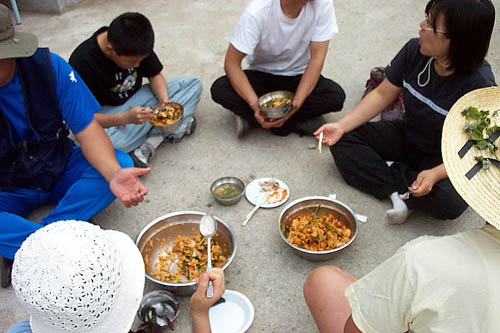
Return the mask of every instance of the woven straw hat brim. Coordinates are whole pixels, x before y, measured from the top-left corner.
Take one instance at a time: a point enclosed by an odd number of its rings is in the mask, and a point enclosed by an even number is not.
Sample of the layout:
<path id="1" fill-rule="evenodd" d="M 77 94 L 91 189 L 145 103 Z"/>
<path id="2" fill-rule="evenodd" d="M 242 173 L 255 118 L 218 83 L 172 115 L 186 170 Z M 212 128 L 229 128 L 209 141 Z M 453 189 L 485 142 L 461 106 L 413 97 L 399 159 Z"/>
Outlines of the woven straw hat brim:
<path id="1" fill-rule="evenodd" d="M 472 91 L 460 98 L 452 107 L 445 119 L 442 136 L 442 151 L 443 161 L 449 178 L 456 190 L 472 209 L 476 211 L 479 215 L 496 228 L 500 230 L 500 169 L 493 165 L 487 170 L 480 170 L 469 180 L 465 175 L 477 163 L 475 156 L 495 158 L 488 150 L 482 150 L 472 147 L 462 159 L 457 154 L 468 140 L 468 135 L 464 130 L 466 118 L 460 113 L 469 106 L 476 107 L 480 110 L 489 110 L 492 123 L 500 126 L 500 116 L 493 116 L 493 111 L 500 109 L 500 87 L 491 87 Z M 497 145 L 500 139 L 496 140 Z"/>
<path id="2" fill-rule="evenodd" d="M 131 238 L 127 235 L 121 232 L 110 230 L 105 231 L 114 242 L 118 251 L 122 263 L 121 278 L 121 284 L 118 295 L 116 295 L 115 304 L 110 313 L 97 325 L 88 330 L 78 332 L 95 333 L 127 333 L 132 326 L 143 295 L 145 280 L 145 270 L 142 255 Z M 69 327 L 68 331 L 46 326 L 41 319 L 31 316 L 30 323 L 33 332 L 48 333 L 66 333 L 72 331 Z"/>

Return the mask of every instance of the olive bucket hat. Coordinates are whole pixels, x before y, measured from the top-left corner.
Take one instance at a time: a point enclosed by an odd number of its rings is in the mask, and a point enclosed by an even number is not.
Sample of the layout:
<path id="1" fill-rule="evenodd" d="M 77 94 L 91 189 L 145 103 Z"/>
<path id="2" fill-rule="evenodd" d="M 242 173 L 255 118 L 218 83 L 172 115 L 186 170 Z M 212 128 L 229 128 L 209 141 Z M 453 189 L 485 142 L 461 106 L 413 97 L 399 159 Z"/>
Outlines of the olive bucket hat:
<path id="1" fill-rule="evenodd" d="M 37 38 L 34 34 L 16 31 L 14 27 L 11 12 L 7 6 L 0 4 L 0 59 L 27 57 L 33 55 L 37 48 L 38 42 Z"/>

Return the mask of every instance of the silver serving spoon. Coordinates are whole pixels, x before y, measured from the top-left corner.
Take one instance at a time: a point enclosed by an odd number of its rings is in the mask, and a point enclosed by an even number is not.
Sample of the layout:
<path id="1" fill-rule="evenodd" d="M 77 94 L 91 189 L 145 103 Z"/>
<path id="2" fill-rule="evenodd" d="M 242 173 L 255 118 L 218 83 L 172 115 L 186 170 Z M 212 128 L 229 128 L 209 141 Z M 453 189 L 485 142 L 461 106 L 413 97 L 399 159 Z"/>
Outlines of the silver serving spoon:
<path id="1" fill-rule="evenodd" d="M 207 250 L 208 254 L 207 263 L 207 272 L 212 272 L 211 255 L 211 237 L 214 236 L 217 230 L 217 223 L 213 217 L 209 214 L 205 214 L 201 219 L 200 224 L 200 234 L 207 238 Z M 213 284 L 210 280 L 206 294 L 207 298 L 213 297 Z"/>

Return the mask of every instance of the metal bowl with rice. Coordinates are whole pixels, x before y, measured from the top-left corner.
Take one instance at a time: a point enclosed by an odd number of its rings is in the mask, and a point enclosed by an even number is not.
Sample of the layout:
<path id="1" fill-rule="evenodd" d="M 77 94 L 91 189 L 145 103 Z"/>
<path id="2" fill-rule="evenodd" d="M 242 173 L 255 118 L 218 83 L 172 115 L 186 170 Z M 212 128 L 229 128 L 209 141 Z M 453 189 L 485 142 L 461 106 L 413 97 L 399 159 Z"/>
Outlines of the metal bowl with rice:
<path id="1" fill-rule="evenodd" d="M 342 202 L 325 197 L 319 196 L 309 196 L 294 201 L 287 205 L 282 211 L 278 220 L 278 228 L 280 235 L 283 240 L 292 250 L 298 256 L 311 261 L 320 261 L 332 259 L 341 251 L 352 244 L 358 232 L 358 220 L 355 213 L 346 205 Z M 314 251 L 303 248 L 293 244 L 288 239 L 288 231 L 293 220 L 298 216 L 312 212 L 319 217 L 326 216 L 330 214 L 335 218 L 339 220 L 347 227 L 351 230 L 350 240 L 341 246 L 332 249 L 321 251 Z"/>
<path id="2" fill-rule="evenodd" d="M 186 282 L 178 283 L 167 282 L 157 279 L 150 274 L 158 270 L 159 257 L 164 255 L 166 248 L 171 249 L 178 236 L 193 237 L 199 232 L 199 227 L 201 218 L 206 213 L 195 211 L 178 211 L 160 217 L 154 220 L 144 227 L 137 237 L 136 244 L 142 254 L 145 264 L 146 278 L 151 281 L 180 296 L 184 296 L 191 295 L 196 289 L 196 284 L 194 280 Z M 220 218 L 214 216 L 217 223 L 217 233 L 211 240 L 219 243 L 227 259 L 221 268 L 225 270 L 233 260 L 237 249 L 237 244 L 234 232 L 230 226 Z"/>
<path id="3" fill-rule="evenodd" d="M 153 110 L 153 113 L 150 119 L 150 123 L 155 127 L 159 129 L 163 134 L 168 134 L 178 129 L 182 125 L 184 114 L 182 105 L 178 103 L 174 102 L 169 102 L 163 107 L 158 107 Z"/>
<path id="4" fill-rule="evenodd" d="M 258 100 L 258 106 L 261 111 L 267 118 L 272 119 L 278 119 L 283 117 L 289 113 L 291 109 L 294 96 L 292 92 L 284 90 L 275 91 L 262 95 Z"/>

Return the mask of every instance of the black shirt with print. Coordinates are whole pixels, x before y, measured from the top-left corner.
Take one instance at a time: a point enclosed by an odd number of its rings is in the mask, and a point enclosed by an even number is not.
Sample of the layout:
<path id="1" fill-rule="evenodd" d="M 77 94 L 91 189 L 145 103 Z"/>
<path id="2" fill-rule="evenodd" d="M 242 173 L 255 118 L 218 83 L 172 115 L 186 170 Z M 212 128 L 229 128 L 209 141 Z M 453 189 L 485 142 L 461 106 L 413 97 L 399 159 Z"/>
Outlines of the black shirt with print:
<path id="1" fill-rule="evenodd" d="M 140 63 L 139 67 L 123 69 L 118 66 L 104 55 L 97 42 L 97 35 L 105 31 L 107 31 L 108 27 L 102 27 L 97 31 L 88 39 L 80 44 L 73 52 L 69 60 L 70 65 L 77 71 L 101 105 L 110 105 L 114 106 L 123 104 L 141 87 L 143 77 L 149 78 L 154 76 L 161 72 L 163 66 L 154 52 L 149 55 Z"/>

